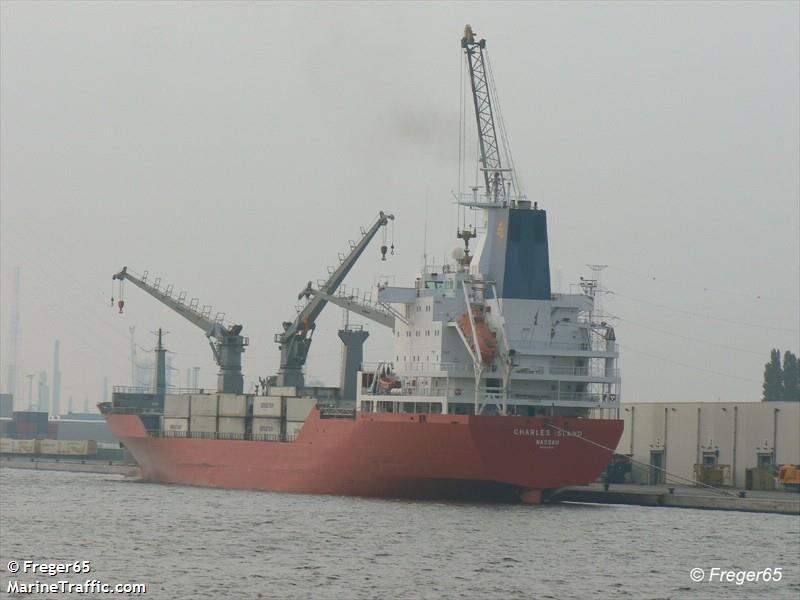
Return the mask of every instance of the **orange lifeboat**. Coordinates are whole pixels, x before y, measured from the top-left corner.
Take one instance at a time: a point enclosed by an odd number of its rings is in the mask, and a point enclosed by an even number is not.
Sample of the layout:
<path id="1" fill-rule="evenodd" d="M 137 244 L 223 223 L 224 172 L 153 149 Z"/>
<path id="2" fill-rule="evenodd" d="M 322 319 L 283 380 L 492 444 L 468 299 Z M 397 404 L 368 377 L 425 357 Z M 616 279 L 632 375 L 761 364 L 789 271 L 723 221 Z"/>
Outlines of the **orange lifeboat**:
<path id="1" fill-rule="evenodd" d="M 472 320 L 474 320 L 481 358 L 484 364 L 489 366 L 497 355 L 498 349 L 497 345 L 496 334 L 490 330 L 486 322 L 483 312 L 479 308 L 472 307 Z M 458 325 L 466 338 L 469 342 L 473 342 L 472 324 L 468 313 L 464 313 L 458 320 Z"/>

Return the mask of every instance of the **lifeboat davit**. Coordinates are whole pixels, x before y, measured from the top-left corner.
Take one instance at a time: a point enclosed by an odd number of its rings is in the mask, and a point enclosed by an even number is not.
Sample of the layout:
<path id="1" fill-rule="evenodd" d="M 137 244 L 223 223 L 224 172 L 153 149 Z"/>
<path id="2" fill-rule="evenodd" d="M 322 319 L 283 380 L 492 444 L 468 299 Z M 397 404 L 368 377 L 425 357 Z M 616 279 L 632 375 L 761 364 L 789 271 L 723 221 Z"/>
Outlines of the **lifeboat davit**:
<path id="1" fill-rule="evenodd" d="M 484 316 L 483 312 L 478 308 L 472 307 L 472 320 L 474 321 L 482 362 L 487 365 L 491 364 L 497 355 L 498 349 L 497 345 L 496 334 L 490 330 Z M 469 342 L 473 342 L 472 324 L 468 313 L 464 313 L 458 320 L 458 325 L 465 337 Z"/>

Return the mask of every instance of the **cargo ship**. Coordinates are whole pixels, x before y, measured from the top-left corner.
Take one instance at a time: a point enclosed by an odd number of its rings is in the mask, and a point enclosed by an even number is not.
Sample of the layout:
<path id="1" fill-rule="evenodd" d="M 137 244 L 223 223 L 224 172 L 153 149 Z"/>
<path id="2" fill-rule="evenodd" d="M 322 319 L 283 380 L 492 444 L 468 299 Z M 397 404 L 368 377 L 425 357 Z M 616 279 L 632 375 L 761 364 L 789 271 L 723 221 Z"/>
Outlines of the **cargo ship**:
<path id="1" fill-rule="evenodd" d="M 151 389 L 115 388 L 112 402 L 99 405 L 115 435 L 139 463 L 145 481 L 267 491 L 406 498 L 495 500 L 538 504 L 561 487 L 592 482 L 606 467 L 620 438 L 618 350 L 614 329 L 596 310 L 597 279 L 583 279 L 573 294 L 551 290 L 546 212 L 520 192 L 501 119 L 495 119 L 496 95 L 485 43 L 467 26 L 461 44 L 477 128 L 479 167 L 475 185 L 455 192 L 461 217 L 451 262 L 424 266 L 410 287 L 394 286 L 384 279 L 370 292 L 347 291 L 342 281 L 373 238 L 382 232 L 381 258 L 394 249 L 386 234 L 394 215 L 381 212 L 320 281 L 308 283 L 299 294 L 295 315 L 274 338 L 282 355 L 277 375 L 261 378 L 252 393 L 244 393 L 240 358 L 249 343 L 240 324 L 228 324 L 182 292 L 175 298 L 171 287 L 124 269 L 113 276 L 121 283 L 129 281 L 204 330 L 219 368 L 217 390 L 172 390 L 165 387 L 163 349 L 159 340 L 156 383 Z M 319 313 L 330 304 L 392 331 L 394 355 L 378 362 L 364 362 L 363 345 L 369 334 L 362 326 L 348 324 L 338 332 L 343 344 L 340 387 L 307 387 L 303 373 Z"/>

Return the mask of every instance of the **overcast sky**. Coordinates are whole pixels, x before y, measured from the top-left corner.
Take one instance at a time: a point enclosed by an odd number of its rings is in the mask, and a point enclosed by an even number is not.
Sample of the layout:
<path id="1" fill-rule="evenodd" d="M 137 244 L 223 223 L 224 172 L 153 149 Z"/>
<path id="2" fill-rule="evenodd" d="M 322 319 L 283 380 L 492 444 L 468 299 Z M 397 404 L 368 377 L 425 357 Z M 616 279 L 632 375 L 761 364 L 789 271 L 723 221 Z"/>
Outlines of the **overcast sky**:
<path id="1" fill-rule="evenodd" d="M 244 360 L 246 381 L 277 371 L 278 353 L 272 337 L 293 314 L 297 291 L 310 279 L 318 279 L 381 209 L 396 213 L 396 255 L 382 264 L 375 241 L 346 282 L 366 290 L 378 274 L 394 274 L 398 284 L 410 284 L 420 266 L 427 199 L 429 255 L 442 257 L 457 245 L 451 192 L 457 185 L 460 40 L 465 22 L 486 37 L 518 171 L 530 197 L 548 210 L 553 284 L 560 269 L 564 290 L 586 272 L 585 263 L 605 263 L 606 310 L 617 317 L 624 401 L 757 401 L 769 348 L 800 350 L 800 165 L 798 2 L 509 4 L 27 3 L 2 2 L 0 165 L 0 255 L 2 374 L 4 390 L 14 269 L 21 267 L 22 374 L 51 370 L 53 339 L 61 339 L 62 398 L 100 400 L 104 376 L 116 385 L 130 385 L 129 330 L 133 324 L 140 347 L 153 347 L 150 331 L 164 326 L 175 367 L 201 366 L 201 385 L 214 387 L 216 370 L 202 332 L 129 284 L 123 316 L 110 307 L 111 275 L 123 266 L 151 273 L 241 323 L 252 341 Z M 320 320 L 307 369 L 307 376 L 338 384 L 340 309 L 328 307 Z M 369 360 L 391 357 L 391 338 L 375 324 L 365 350 Z"/>

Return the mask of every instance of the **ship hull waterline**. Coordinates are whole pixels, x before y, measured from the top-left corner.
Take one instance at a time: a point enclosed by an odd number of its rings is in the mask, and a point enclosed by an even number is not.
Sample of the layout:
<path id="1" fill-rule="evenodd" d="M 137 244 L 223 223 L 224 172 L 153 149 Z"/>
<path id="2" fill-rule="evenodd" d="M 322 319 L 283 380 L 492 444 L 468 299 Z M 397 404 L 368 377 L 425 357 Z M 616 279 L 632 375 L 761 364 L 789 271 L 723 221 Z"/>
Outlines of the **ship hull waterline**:
<path id="1" fill-rule="evenodd" d="M 392 413 L 357 413 L 356 419 L 322 419 L 314 408 L 294 442 L 234 440 L 149 436 L 137 414 L 105 414 L 111 429 L 140 465 L 143 481 L 231 489 L 391 498 L 478 500 L 539 504 L 548 490 L 593 482 L 608 464 L 622 433 L 623 422 L 618 420 L 547 417 L 513 417 Z"/>

